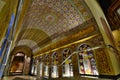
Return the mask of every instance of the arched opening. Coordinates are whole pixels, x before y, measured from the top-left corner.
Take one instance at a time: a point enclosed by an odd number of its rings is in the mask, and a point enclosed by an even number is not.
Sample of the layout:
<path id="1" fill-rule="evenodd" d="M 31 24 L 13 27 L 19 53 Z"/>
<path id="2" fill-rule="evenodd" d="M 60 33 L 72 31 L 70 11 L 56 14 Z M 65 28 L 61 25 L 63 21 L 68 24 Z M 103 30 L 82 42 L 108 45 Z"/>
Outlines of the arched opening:
<path id="1" fill-rule="evenodd" d="M 31 71 L 31 65 L 32 57 L 32 53 L 31 49 L 25 46 L 17 46 L 19 47 L 15 47 L 12 52 L 10 56 L 11 56 L 9 60 L 9 66 L 8 64 L 9 68 L 8 71 L 9 75 L 27 75 L 31 74 L 30 69 Z"/>
<path id="2" fill-rule="evenodd" d="M 51 77 L 54 78 L 58 78 L 59 77 L 58 68 L 59 59 L 58 61 L 58 55 L 55 51 L 52 55 L 52 61 L 51 65 L 52 63 L 51 72 Z"/>
<path id="3" fill-rule="evenodd" d="M 50 59 L 50 55 L 49 54 L 45 54 L 44 57 L 44 78 L 49 78 L 49 74 L 50 76 L 49 71 Z"/>
<path id="4" fill-rule="evenodd" d="M 42 77 L 43 75 L 43 65 L 44 65 L 42 56 L 39 57 L 40 66 L 39 64 L 40 69 L 39 76 Z"/>
<path id="5" fill-rule="evenodd" d="M 38 62 L 38 58 L 36 58 L 33 60 L 32 71 L 32 75 L 33 75 L 37 76 L 38 72 L 37 74 L 38 67 L 37 69 Z"/>
<path id="6" fill-rule="evenodd" d="M 10 69 L 10 73 L 18 74 L 22 74 L 23 72 L 24 67 L 25 63 L 24 64 L 25 60 L 25 54 L 23 53 L 18 53 L 14 55 L 13 58 L 12 63 Z"/>
<path id="7" fill-rule="evenodd" d="M 78 48 L 79 53 L 78 54 L 78 59 L 79 63 L 78 61 L 79 71 L 80 74 L 95 75 L 98 75 L 98 72 L 95 59 L 94 56 L 94 52 L 91 48 L 91 46 L 88 46 L 90 45 L 83 43 L 85 44 L 81 44 Z"/>
<path id="8" fill-rule="evenodd" d="M 71 57 L 63 64 L 62 69 L 62 74 L 63 72 L 62 76 L 65 77 L 73 77 L 73 70 L 72 57 Z M 63 61 L 67 58 L 68 58 L 69 55 L 70 57 L 71 53 L 69 49 L 65 49 L 62 54 L 63 56 Z"/>

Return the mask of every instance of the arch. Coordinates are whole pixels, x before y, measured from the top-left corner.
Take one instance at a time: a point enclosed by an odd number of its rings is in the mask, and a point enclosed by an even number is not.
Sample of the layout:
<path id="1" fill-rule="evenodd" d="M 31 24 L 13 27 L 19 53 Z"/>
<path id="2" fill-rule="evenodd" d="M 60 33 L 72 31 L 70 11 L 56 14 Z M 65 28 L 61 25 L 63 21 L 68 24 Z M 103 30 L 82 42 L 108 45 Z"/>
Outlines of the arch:
<path id="1" fill-rule="evenodd" d="M 39 72 L 39 76 L 42 77 L 43 77 L 43 63 L 44 65 L 43 60 L 43 56 L 40 56 L 39 59 L 40 63 L 39 67 L 40 65 L 40 71 L 37 72 Z"/>
<path id="2" fill-rule="evenodd" d="M 19 41 L 17 45 L 18 46 L 25 45 L 30 48 L 33 49 L 33 53 L 39 50 L 40 50 L 40 48 L 38 44 L 38 43 L 35 42 L 35 41 L 28 39 L 23 39 Z M 33 47 L 36 46 L 36 48 L 34 50 Z"/>
<path id="3" fill-rule="evenodd" d="M 19 45 L 21 46 L 16 46 L 12 51 L 10 55 L 12 55 L 10 56 L 17 54 L 15 53 L 21 52 L 25 54 L 26 54 L 26 55 L 31 57 L 32 55 L 32 49 L 27 46 L 23 45 Z"/>
<path id="4" fill-rule="evenodd" d="M 53 52 L 52 57 L 52 61 L 51 65 L 52 63 L 51 72 L 51 77 L 54 78 L 58 78 L 59 77 L 58 74 L 58 64 L 59 62 L 58 57 L 58 53 L 57 52 Z"/>
<path id="5" fill-rule="evenodd" d="M 22 74 L 23 72 L 25 59 L 25 54 L 20 52 L 21 53 L 16 53 L 13 58 L 12 61 L 10 69 L 10 73 L 15 74 Z"/>
<path id="6" fill-rule="evenodd" d="M 25 45 L 31 48 L 32 48 L 32 47 L 37 45 L 37 43 L 32 40 L 28 39 L 23 39 L 19 41 L 17 45 L 18 46 Z"/>
<path id="7" fill-rule="evenodd" d="M 65 77 L 72 77 L 73 75 L 73 70 L 72 57 L 71 57 L 63 64 L 62 69 L 62 74 L 63 72 L 62 76 Z M 70 54 L 71 54 L 70 49 L 64 49 L 62 53 L 63 62 Z"/>
<path id="8" fill-rule="evenodd" d="M 81 43 L 77 50 L 79 51 L 78 55 L 77 53 L 78 59 L 79 73 L 82 74 L 94 75 L 98 75 L 98 71 L 96 65 L 96 64 L 94 56 L 94 51 L 92 50 L 90 45 L 86 43 L 83 43 L 82 45 Z"/>
<path id="9" fill-rule="evenodd" d="M 50 74 L 49 75 L 49 71 L 50 59 L 50 55 L 49 54 L 45 54 L 44 57 L 44 77 L 47 78 L 48 78 Z"/>
<path id="10" fill-rule="evenodd" d="M 46 45 L 51 43 L 52 40 L 51 39 L 49 35 L 43 31 L 39 29 L 29 28 L 27 29 L 25 29 L 21 30 L 16 41 L 17 46 L 25 45 L 31 48 L 31 50 L 32 48 L 34 53 L 40 49 L 42 47 Z"/>
<path id="11" fill-rule="evenodd" d="M 9 62 L 9 66 L 8 64 L 9 68 L 8 71 L 9 69 L 9 73 L 10 75 L 25 74 L 30 74 L 31 63 L 30 65 L 32 58 L 32 51 L 29 47 L 25 46 L 21 45 L 23 46 L 18 46 L 13 49 L 10 55 Z M 17 68 L 19 69 L 14 69 Z"/>

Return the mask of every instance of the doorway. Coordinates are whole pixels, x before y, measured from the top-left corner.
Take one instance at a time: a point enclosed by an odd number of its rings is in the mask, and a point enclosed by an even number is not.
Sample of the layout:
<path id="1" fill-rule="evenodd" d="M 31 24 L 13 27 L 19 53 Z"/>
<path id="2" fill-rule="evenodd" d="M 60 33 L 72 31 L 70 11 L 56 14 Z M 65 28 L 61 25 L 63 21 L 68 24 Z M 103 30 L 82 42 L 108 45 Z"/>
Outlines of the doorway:
<path id="1" fill-rule="evenodd" d="M 10 69 L 10 73 L 13 74 L 23 74 L 24 67 L 25 63 L 24 65 L 25 59 L 25 54 L 21 53 L 16 53 L 18 54 L 13 55 L 13 57 Z"/>

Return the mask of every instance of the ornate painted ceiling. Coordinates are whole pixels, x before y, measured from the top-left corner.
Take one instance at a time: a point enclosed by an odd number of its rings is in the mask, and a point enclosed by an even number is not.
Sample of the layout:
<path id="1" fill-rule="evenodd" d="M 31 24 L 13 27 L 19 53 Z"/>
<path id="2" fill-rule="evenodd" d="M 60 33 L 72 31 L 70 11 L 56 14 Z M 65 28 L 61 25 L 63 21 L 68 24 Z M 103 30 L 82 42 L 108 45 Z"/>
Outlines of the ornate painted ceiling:
<path id="1" fill-rule="evenodd" d="M 22 45 L 26 45 L 34 50 L 32 51 L 34 52 L 38 50 L 39 50 L 45 46 L 47 46 L 47 45 L 55 42 L 69 35 L 73 34 L 77 32 L 87 24 L 90 23 L 93 17 L 89 9 L 85 3 L 84 0 L 33 0 L 25 14 L 25 16 L 22 23 L 21 30 L 17 39 L 16 46 Z M 79 30 L 78 28 L 79 26 Z"/>

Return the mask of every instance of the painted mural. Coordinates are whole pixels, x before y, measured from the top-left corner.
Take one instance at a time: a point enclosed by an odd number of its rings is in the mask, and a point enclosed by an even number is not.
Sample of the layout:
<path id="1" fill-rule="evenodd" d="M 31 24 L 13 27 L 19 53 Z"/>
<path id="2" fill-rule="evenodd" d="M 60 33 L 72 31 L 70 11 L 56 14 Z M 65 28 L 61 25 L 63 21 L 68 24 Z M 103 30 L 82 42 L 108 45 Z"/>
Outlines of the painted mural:
<path id="1" fill-rule="evenodd" d="M 51 65 L 52 63 L 51 73 L 51 77 L 54 78 L 58 78 L 59 77 L 59 73 L 58 68 L 59 70 L 58 64 L 59 62 L 58 57 L 58 53 L 54 52 L 52 55 L 52 61 Z"/>
<path id="2" fill-rule="evenodd" d="M 49 54 L 45 54 L 44 57 L 44 77 L 47 78 L 49 77 L 49 69 L 50 59 L 50 55 Z"/>
<path id="3" fill-rule="evenodd" d="M 79 69 L 79 73 L 82 74 L 94 75 L 98 75 L 98 71 L 96 65 L 95 58 L 94 57 L 94 53 L 90 46 L 87 44 L 81 44 L 78 49 L 79 53 L 78 54 L 78 59 L 79 63 L 78 61 Z"/>
<path id="4" fill-rule="evenodd" d="M 73 75 L 73 70 L 72 57 L 71 57 L 66 61 L 65 62 L 62 66 L 62 76 L 65 77 L 72 77 Z M 63 55 L 62 59 L 63 57 L 63 61 L 65 60 L 67 60 L 65 59 L 69 57 L 71 53 L 69 49 L 65 49 L 62 54 Z"/>

